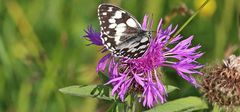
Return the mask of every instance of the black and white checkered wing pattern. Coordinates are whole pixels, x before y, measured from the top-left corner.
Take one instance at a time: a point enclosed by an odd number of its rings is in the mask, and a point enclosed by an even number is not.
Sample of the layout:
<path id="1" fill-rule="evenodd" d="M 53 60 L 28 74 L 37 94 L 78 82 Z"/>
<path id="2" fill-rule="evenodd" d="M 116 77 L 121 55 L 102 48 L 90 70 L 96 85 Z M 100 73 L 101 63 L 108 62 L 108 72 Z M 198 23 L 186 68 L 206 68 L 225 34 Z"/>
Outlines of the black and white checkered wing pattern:
<path id="1" fill-rule="evenodd" d="M 143 31 L 140 24 L 138 22 L 131 14 L 125 11 L 120 8 L 113 5 L 107 4 L 100 4 L 98 8 L 98 14 L 100 22 L 101 30 L 101 37 L 102 41 L 107 48 L 108 49 L 116 56 L 120 57 L 137 58 L 143 55 L 147 48 L 149 43 L 149 35 L 146 34 L 146 31 Z"/>

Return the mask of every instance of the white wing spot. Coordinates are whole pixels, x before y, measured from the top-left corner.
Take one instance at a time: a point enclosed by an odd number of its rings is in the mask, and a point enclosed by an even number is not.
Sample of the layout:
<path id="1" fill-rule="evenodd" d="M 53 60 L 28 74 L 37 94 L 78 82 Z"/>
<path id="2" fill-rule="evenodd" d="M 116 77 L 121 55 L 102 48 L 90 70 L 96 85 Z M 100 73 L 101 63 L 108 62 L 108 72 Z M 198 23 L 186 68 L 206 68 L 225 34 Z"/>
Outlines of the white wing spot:
<path id="1" fill-rule="evenodd" d="M 116 29 L 116 33 L 121 33 L 125 31 L 126 30 L 126 26 L 125 28 L 126 24 L 122 23 L 121 23 L 117 25 Z"/>
<path id="2" fill-rule="evenodd" d="M 138 49 L 131 47 L 130 48 L 128 51 L 128 52 L 132 52 L 133 53 L 137 51 Z"/>
<path id="3" fill-rule="evenodd" d="M 107 41 L 109 39 L 106 37 L 104 37 L 104 40 Z"/>
<path id="4" fill-rule="evenodd" d="M 121 11 L 123 13 L 127 13 L 125 11 Z"/>
<path id="5" fill-rule="evenodd" d="M 134 49 L 130 51 L 133 53 L 137 51 L 138 50 L 134 48 Z"/>
<path id="6" fill-rule="evenodd" d="M 145 38 L 144 38 L 139 42 L 143 43 L 149 40 L 148 39 L 146 36 Z"/>
<path id="7" fill-rule="evenodd" d="M 121 41 L 120 40 L 121 36 L 115 36 L 114 40 L 115 40 L 117 46 Z"/>
<path id="8" fill-rule="evenodd" d="M 108 12 L 112 12 L 113 7 L 108 7 L 108 11 L 107 9 Z"/>
<path id="9" fill-rule="evenodd" d="M 105 12 L 103 12 L 102 15 L 107 15 L 107 13 Z"/>
<path id="10" fill-rule="evenodd" d="M 129 47 L 133 48 L 139 45 L 141 43 L 137 43 L 137 42 L 133 44 Z"/>
<path id="11" fill-rule="evenodd" d="M 111 18 L 118 19 L 122 18 L 122 12 L 120 11 L 116 11 L 114 16 Z"/>
<path id="12" fill-rule="evenodd" d="M 128 52 L 130 52 L 134 49 L 129 48 L 127 51 Z"/>
<path id="13" fill-rule="evenodd" d="M 137 25 L 135 21 L 131 18 L 129 18 L 126 22 L 128 26 L 133 27 L 137 27 Z"/>
<path id="14" fill-rule="evenodd" d="M 117 21 L 114 19 L 109 19 L 109 21 L 108 19 L 109 23 L 115 23 Z"/>
<path id="15" fill-rule="evenodd" d="M 121 28 L 119 27 L 124 27 L 125 29 L 126 25 L 125 23 L 121 23 L 116 26 L 118 27 Z"/>
<path id="16" fill-rule="evenodd" d="M 145 50 L 141 50 L 139 54 L 145 52 Z"/>
<path id="17" fill-rule="evenodd" d="M 118 25 L 116 24 L 112 24 L 108 26 L 110 27 L 108 28 L 112 29 L 116 27 Z"/>
<path id="18" fill-rule="evenodd" d="M 140 49 L 146 48 L 146 46 L 148 45 L 143 45 L 138 48 Z"/>
<path id="19" fill-rule="evenodd" d="M 106 34 L 109 34 L 110 32 L 111 31 L 107 31 Z"/>
<path id="20" fill-rule="evenodd" d="M 110 47 L 111 45 L 111 43 L 106 43 L 108 44 L 106 45 Z"/>

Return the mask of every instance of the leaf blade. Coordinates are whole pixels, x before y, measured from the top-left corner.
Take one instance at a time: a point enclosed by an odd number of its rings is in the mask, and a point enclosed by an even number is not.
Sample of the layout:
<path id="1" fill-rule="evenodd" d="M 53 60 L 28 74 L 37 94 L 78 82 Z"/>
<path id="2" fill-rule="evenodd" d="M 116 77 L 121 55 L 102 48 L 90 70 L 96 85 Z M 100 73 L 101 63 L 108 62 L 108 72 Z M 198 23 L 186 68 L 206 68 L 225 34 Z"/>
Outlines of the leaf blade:
<path id="1" fill-rule="evenodd" d="M 203 109 L 207 109 L 208 107 L 206 103 L 198 97 L 196 97 L 190 96 L 192 97 L 188 97 L 175 100 L 167 102 L 167 103 L 160 105 L 159 105 L 152 109 L 151 109 L 144 112 L 190 112 Z"/>
<path id="2" fill-rule="evenodd" d="M 176 90 L 179 90 L 179 88 L 171 85 L 167 85 L 166 88 L 167 93 L 170 93 Z"/>
<path id="3" fill-rule="evenodd" d="M 104 85 L 72 85 L 74 86 L 70 86 L 59 89 L 59 91 L 65 94 L 68 94 L 73 96 L 88 97 L 96 98 L 106 100 L 114 100 L 114 97 L 110 94 L 111 90 L 112 89 L 108 86 Z M 178 89 L 179 89 L 179 88 L 169 85 L 165 87 L 167 88 L 166 89 L 167 93 L 173 92 L 174 91 Z"/>
<path id="4" fill-rule="evenodd" d="M 71 86 L 59 89 L 59 91 L 65 94 L 67 94 L 75 96 L 86 97 L 90 97 L 102 99 L 107 100 L 114 100 L 114 98 L 110 95 L 109 90 L 110 92 L 110 88 L 108 86 L 100 85 L 86 85 L 88 86 L 80 85 L 75 85 Z"/>

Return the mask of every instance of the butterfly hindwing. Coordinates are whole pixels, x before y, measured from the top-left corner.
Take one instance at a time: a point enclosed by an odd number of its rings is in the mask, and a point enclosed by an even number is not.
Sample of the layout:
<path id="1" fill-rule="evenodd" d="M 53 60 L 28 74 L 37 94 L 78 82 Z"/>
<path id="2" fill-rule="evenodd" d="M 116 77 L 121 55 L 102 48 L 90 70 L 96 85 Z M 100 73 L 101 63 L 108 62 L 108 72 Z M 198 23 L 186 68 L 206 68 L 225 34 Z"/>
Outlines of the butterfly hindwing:
<path id="1" fill-rule="evenodd" d="M 116 56 L 121 56 L 131 58 L 136 58 L 140 57 L 144 54 L 147 49 L 149 44 L 149 40 L 150 34 L 148 34 L 148 32 L 143 31 L 142 33 L 138 33 L 138 35 L 132 37 L 128 39 L 128 40 L 121 44 L 116 47 L 116 49 L 120 49 L 113 54 L 116 54 Z"/>
<path id="2" fill-rule="evenodd" d="M 146 31 L 143 31 L 140 24 L 138 22 L 131 14 L 125 11 L 120 8 L 113 5 L 107 4 L 100 4 L 98 8 L 98 14 L 100 22 L 101 30 L 101 38 L 104 45 L 116 56 L 121 57 L 136 58 L 142 56 L 143 54 L 146 50 L 148 46 L 145 46 L 149 44 L 149 35 L 147 35 Z M 142 39 L 143 40 L 145 41 L 143 43 Z"/>

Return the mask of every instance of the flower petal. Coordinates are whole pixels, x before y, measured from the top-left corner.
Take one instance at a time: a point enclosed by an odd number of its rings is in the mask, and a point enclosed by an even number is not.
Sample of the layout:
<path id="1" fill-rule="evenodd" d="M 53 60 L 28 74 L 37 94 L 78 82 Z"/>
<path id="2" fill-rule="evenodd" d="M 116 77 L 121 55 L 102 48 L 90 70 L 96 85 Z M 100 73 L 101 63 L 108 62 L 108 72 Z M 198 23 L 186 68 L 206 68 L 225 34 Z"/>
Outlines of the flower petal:
<path id="1" fill-rule="evenodd" d="M 88 40 L 91 41 L 91 44 L 96 44 L 94 45 L 102 46 L 103 45 L 102 41 L 100 37 L 100 33 L 95 31 L 96 30 L 93 30 L 92 26 L 90 26 L 86 29 L 88 30 L 85 30 L 86 35 L 82 37 L 88 38 L 86 39 L 90 39 Z"/>
<path id="2" fill-rule="evenodd" d="M 105 69 L 109 58 L 110 58 L 111 54 L 108 54 L 104 56 L 99 62 L 96 69 L 96 72 L 102 71 L 102 73 Z"/>

